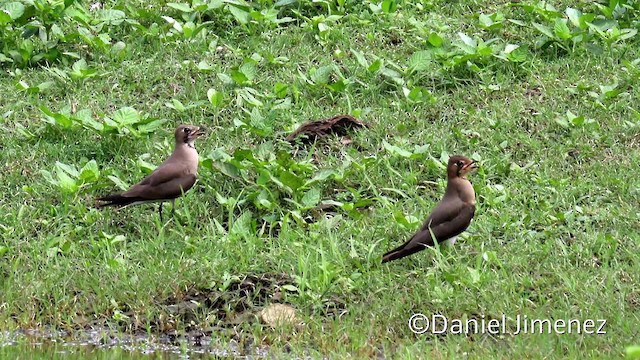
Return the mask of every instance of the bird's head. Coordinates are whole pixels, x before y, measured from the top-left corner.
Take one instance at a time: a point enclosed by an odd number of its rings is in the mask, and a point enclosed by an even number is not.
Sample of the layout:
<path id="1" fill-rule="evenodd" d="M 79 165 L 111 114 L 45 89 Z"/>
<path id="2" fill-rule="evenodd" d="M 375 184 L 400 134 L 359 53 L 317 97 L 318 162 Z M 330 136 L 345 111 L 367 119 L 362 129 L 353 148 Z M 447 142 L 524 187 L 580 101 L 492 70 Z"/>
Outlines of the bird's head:
<path id="1" fill-rule="evenodd" d="M 478 165 L 476 161 L 460 155 L 456 155 L 449 158 L 447 169 L 449 179 L 450 178 L 460 177 L 465 178 L 467 174 L 478 168 Z"/>
<path id="2" fill-rule="evenodd" d="M 175 135 L 176 144 L 180 144 L 184 143 L 192 145 L 195 140 L 200 136 L 204 135 L 205 131 L 204 128 L 198 126 L 192 125 L 181 125 L 176 128 Z"/>

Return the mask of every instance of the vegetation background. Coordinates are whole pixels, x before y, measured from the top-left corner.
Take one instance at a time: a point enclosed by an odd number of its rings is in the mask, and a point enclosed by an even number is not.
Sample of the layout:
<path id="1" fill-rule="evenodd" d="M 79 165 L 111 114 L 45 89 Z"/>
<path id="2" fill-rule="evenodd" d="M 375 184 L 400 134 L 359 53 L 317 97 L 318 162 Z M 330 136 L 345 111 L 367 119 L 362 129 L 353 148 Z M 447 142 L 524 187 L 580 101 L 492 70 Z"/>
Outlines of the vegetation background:
<path id="1" fill-rule="evenodd" d="M 629 0 L 591 1 L 398 1 L 194 0 L 190 2 L 19 0 L 0 3 L 0 173 L 0 320 L 3 329 L 46 327 L 71 330 L 104 325 L 127 332 L 182 332 L 205 329 L 216 339 L 249 339 L 279 353 L 362 357 L 387 356 L 411 358 L 490 357 L 617 357 L 638 340 L 640 328 L 640 181 L 637 175 L 640 162 L 640 35 L 640 2 Z M 177 203 L 175 216 L 161 223 L 153 205 L 103 212 L 92 207 L 95 196 L 129 187 L 151 171 L 172 151 L 172 129 L 181 122 L 206 126 L 210 134 L 196 143 L 201 155 L 199 184 Z M 476 217 L 465 236 L 450 251 L 427 251 L 381 266 L 380 254 L 410 237 L 445 191 L 444 163 L 452 153 L 480 159 L 482 167 L 472 178 L 478 199 Z M 465 319 L 525 316 L 542 319 L 607 319 L 606 335 L 414 335 L 406 323 L 415 312 Z M 302 122 L 348 113 L 372 126 L 310 145 L 288 143 L 284 138 Z M 290 303 L 305 325 L 272 329 L 253 320 L 254 311 L 271 302 Z"/>

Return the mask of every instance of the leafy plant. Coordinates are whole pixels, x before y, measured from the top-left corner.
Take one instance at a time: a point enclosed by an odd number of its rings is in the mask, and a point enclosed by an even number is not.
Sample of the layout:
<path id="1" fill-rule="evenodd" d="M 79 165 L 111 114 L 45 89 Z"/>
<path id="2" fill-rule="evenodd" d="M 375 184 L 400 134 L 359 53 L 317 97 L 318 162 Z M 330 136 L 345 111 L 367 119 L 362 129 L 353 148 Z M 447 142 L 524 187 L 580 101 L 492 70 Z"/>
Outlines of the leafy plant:
<path id="1" fill-rule="evenodd" d="M 304 222 L 305 213 L 319 205 L 322 201 L 322 188 L 331 180 L 341 181 L 349 164 L 335 170 L 331 169 L 319 170 L 310 160 L 302 161 L 295 161 L 288 151 L 280 150 L 274 151 L 271 145 L 263 145 L 256 153 L 248 149 L 236 149 L 232 155 L 220 148 L 214 151 L 202 161 L 201 165 L 206 168 L 220 173 L 244 184 L 243 197 L 233 201 L 233 205 L 249 203 L 260 212 L 262 219 L 271 225 L 275 224 L 285 216 L 290 216 L 298 221 Z M 219 200 L 228 203 L 228 199 L 218 195 Z"/>
<path id="2" fill-rule="evenodd" d="M 583 116 L 578 116 L 574 114 L 568 110 L 564 117 L 559 117 L 555 119 L 556 123 L 565 128 L 576 127 L 598 128 L 599 126 L 597 122 L 594 119 L 586 118 Z"/>
<path id="3" fill-rule="evenodd" d="M 141 114 L 136 110 L 130 107 L 124 107 L 115 111 L 110 116 L 104 116 L 102 121 L 95 120 L 90 110 L 86 109 L 80 110 L 72 114 L 69 106 L 63 107 L 60 112 L 53 112 L 44 105 L 39 108 L 44 115 L 42 120 L 51 125 L 61 127 L 67 129 L 78 127 L 93 130 L 99 133 L 104 134 L 113 133 L 126 134 L 130 133 L 134 136 L 139 137 L 156 131 L 166 120 L 155 119 L 145 114 Z"/>
<path id="4" fill-rule="evenodd" d="M 74 0 L 32 0 L 34 1 L 8 2 L 0 6 L 0 63 L 11 63 L 20 67 L 32 65 L 45 61 L 50 63 L 60 61 L 66 64 L 70 60 L 82 58 L 78 53 L 64 48 L 62 44 L 73 43 L 87 44 L 92 49 L 97 50 L 104 54 L 109 53 L 119 54 L 127 46 L 121 40 L 113 44 L 109 32 L 115 29 L 122 30 L 124 23 L 139 28 L 143 27 L 136 21 L 128 18 L 122 10 L 103 9 L 90 13 L 81 3 Z"/>
<path id="5" fill-rule="evenodd" d="M 577 44 L 584 44 L 591 52 L 601 52 L 596 43 L 600 39 L 607 47 L 611 47 L 618 43 L 633 39 L 637 34 L 637 29 L 631 27 L 630 23 L 621 22 L 615 19 L 618 14 L 617 9 L 627 9 L 627 7 L 620 7 L 621 2 L 614 0 L 607 6 L 600 4 L 596 5 L 602 11 L 601 15 L 586 13 L 571 7 L 565 9 L 564 15 L 547 2 L 527 3 L 520 5 L 527 11 L 537 15 L 544 20 L 543 24 L 535 21 L 530 24 L 543 36 L 536 42 L 536 48 L 545 48 L 554 43 L 566 51 L 574 51 Z"/>
<path id="6" fill-rule="evenodd" d="M 41 173 L 44 177 L 46 181 L 60 189 L 64 194 L 75 194 L 81 189 L 83 185 L 97 181 L 100 177 L 101 174 L 99 169 L 95 160 L 88 161 L 79 171 L 74 165 L 68 165 L 58 161 L 55 164 L 55 170 L 51 172 L 45 170 L 41 170 Z"/>

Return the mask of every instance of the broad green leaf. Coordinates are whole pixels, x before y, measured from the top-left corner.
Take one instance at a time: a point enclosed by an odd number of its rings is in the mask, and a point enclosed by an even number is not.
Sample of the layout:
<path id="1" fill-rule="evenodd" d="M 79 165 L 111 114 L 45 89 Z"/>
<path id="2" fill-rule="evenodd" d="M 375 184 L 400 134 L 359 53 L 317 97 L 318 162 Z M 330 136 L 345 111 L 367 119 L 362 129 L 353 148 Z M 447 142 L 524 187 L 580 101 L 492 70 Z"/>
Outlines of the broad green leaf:
<path id="1" fill-rule="evenodd" d="M 230 177 L 236 178 L 240 178 L 241 176 L 239 169 L 233 164 L 226 162 L 216 162 L 215 164 L 214 162 L 214 167 L 221 173 Z"/>
<path id="2" fill-rule="evenodd" d="M 569 7 L 568 6 L 566 10 L 565 11 L 569 19 L 575 27 L 582 29 L 583 29 L 582 23 L 580 20 L 582 14 L 579 10 Z"/>
<path id="3" fill-rule="evenodd" d="M 248 103 L 253 106 L 262 107 L 265 105 L 259 100 L 248 90 L 250 88 L 244 88 L 237 91 L 238 96 L 240 97 L 242 101 L 246 101 Z"/>
<path id="4" fill-rule="evenodd" d="M 185 38 L 190 38 L 195 35 L 196 26 L 193 22 L 189 21 L 183 24 L 183 33 Z"/>
<path id="5" fill-rule="evenodd" d="M 54 179 L 51 173 L 51 172 L 41 169 L 40 172 L 47 182 L 55 186 L 57 186 L 57 181 L 55 180 Z"/>
<path id="6" fill-rule="evenodd" d="M 559 117 L 555 119 L 555 122 L 559 125 L 565 128 L 569 128 L 569 123 L 565 118 Z"/>
<path id="7" fill-rule="evenodd" d="M 75 180 L 70 177 L 64 171 L 58 170 L 56 173 L 58 180 L 58 186 L 65 192 L 70 193 L 74 193 L 78 190 L 78 186 Z"/>
<path id="8" fill-rule="evenodd" d="M 478 46 L 476 41 L 472 38 L 465 34 L 461 32 L 459 32 L 458 35 L 465 45 L 466 45 L 472 48 L 476 48 Z"/>
<path id="9" fill-rule="evenodd" d="M 295 286 L 290 284 L 286 284 L 281 286 L 279 286 L 283 289 L 290 292 L 299 292 L 299 289 Z"/>
<path id="10" fill-rule="evenodd" d="M 125 18 L 126 18 L 126 13 L 120 10 L 108 9 L 104 9 L 99 12 L 99 20 L 104 21 L 108 21 L 121 20 Z M 117 23 L 117 24 L 122 23 L 122 21 L 118 22 Z"/>
<path id="11" fill-rule="evenodd" d="M 139 168 L 143 170 L 143 172 L 148 174 L 149 173 L 153 172 L 157 167 L 157 166 L 144 160 L 143 156 L 144 157 L 148 156 L 148 154 L 146 155 L 140 156 L 137 160 L 137 164 Z"/>
<path id="12" fill-rule="evenodd" d="M 152 133 L 156 130 L 162 127 L 163 125 L 167 120 L 152 120 L 147 123 L 137 126 L 137 131 L 142 134 L 148 133 Z"/>
<path id="13" fill-rule="evenodd" d="M 84 58 L 77 61 L 73 64 L 72 68 L 74 71 L 81 72 L 82 70 L 86 70 L 88 67 L 85 59 Z"/>
<path id="14" fill-rule="evenodd" d="M 284 185 L 291 189 L 294 192 L 304 184 L 304 183 L 300 177 L 293 173 L 289 171 L 285 170 L 286 171 L 282 171 L 278 178 L 282 183 Z"/>
<path id="15" fill-rule="evenodd" d="M 188 4 L 182 3 L 175 3 L 172 2 L 165 4 L 170 7 L 180 11 L 189 13 L 193 11 L 193 10 Z"/>
<path id="16" fill-rule="evenodd" d="M 352 53 L 356 58 L 357 62 L 363 67 L 368 69 L 369 65 L 366 59 L 362 53 L 354 49 L 350 49 Z"/>
<path id="17" fill-rule="evenodd" d="M 386 140 L 383 140 L 383 147 L 389 152 L 394 155 L 398 155 L 402 157 L 409 158 L 412 154 L 412 153 L 408 151 L 394 145 L 389 144 Z"/>
<path id="18" fill-rule="evenodd" d="M 432 56 L 431 51 L 424 50 L 416 52 L 410 57 L 409 62 L 409 66 L 412 70 L 417 72 L 426 70 L 430 67 L 431 63 Z"/>
<path id="19" fill-rule="evenodd" d="M 329 85 L 328 84 L 328 88 L 335 92 L 342 92 L 346 89 L 347 83 L 344 79 L 341 79 Z"/>
<path id="20" fill-rule="evenodd" d="M 0 24 L 7 24 L 11 22 L 12 20 L 12 19 L 9 13 L 5 10 L 0 10 Z M 5 57 L 6 59 L 6 56 Z"/>
<path id="21" fill-rule="evenodd" d="M 234 221 L 229 234 L 240 235 L 251 235 L 252 231 L 251 223 L 253 219 L 251 211 L 246 211 L 241 215 Z"/>
<path id="22" fill-rule="evenodd" d="M 330 81 L 330 77 L 333 71 L 333 67 L 329 65 L 315 69 L 315 70 L 311 76 L 311 79 L 314 83 L 319 84 L 326 84 Z"/>
<path id="23" fill-rule="evenodd" d="M 383 0 L 382 5 L 381 7 L 383 12 L 387 13 L 387 14 L 395 12 L 397 7 L 397 2 L 394 0 Z"/>
<path id="24" fill-rule="evenodd" d="M 554 26 L 554 31 L 557 37 L 564 40 L 569 39 L 573 36 L 572 35 L 571 30 L 568 28 L 566 19 L 556 19 Z"/>
<path id="25" fill-rule="evenodd" d="M 470 275 L 472 285 L 477 283 L 481 280 L 481 276 L 480 272 L 476 269 L 469 267 L 467 267 Z"/>
<path id="26" fill-rule="evenodd" d="M 242 72 L 238 70 L 231 70 L 231 77 L 236 84 L 241 85 L 245 84 L 249 81 L 248 77 Z"/>
<path id="27" fill-rule="evenodd" d="M 381 71 L 382 74 L 388 77 L 394 82 L 399 85 L 403 85 L 405 82 L 400 73 L 394 70 L 384 67 Z"/>
<path id="28" fill-rule="evenodd" d="M 614 98 L 619 95 L 622 91 L 621 89 L 617 89 L 618 87 L 618 83 L 614 83 L 614 84 L 602 86 L 599 86 L 601 92 L 603 96 L 607 99 Z"/>
<path id="29" fill-rule="evenodd" d="M 41 92 L 45 90 L 49 89 L 55 85 L 55 82 L 51 81 L 47 81 L 37 85 L 38 92 Z"/>
<path id="30" fill-rule="evenodd" d="M 508 54 L 517 49 L 521 46 L 518 45 L 510 44 L 508 44 L 505 46 L 504 53 Z"/>
<path id="31" fill-rule="evenodd" d="M 22 3 L 18 2 L 11 2 L 3 6 L 3 8 L 4 12 L 10 16 L 10 20 L 15 20 L 19 18 L 23 15 L 25 11 L 25 7 Z"/>
<path id="32" fill-rule="evenodd" d="M 180 101 L 176 99 L 172 99 L 171 102 L 169 102 L 165 103 L 165 106 L 176 110 L 181 112 L 186 110 L 186 107 Z"/>
<path id="33" fill-rule="evenodd" d="M 136 110 L 130 107 L 123 107 L 113 113 L 113 120 L 122 125 L 126 125 L 135 124 L 140 121 L 140 116 Z"/>
<path id="34" fill-rule="evenodd" d="M 443 40 L 441 36 L 435 32 L 433 32 L 429 35 L 428 40 L 428 41 L 432 46 L 437 47 L 441 47 L 443 43 Z"/>
<path id="35" fill-rule="evenodd" d="M 275 8 L 277 8 L 289 5 L 298 3 L 301 0 L 278 0 L 274 5 Z"/>
<path id="36" fill-rule="evenodd" d="M 621 30 L 621 34 L 619 37 L 620 40 L 625 40 L 630 39 L 636 36 L 638 32 L 638 30 L 628 28 L 630 29 L 623 29 Z"/>
<path id="37" fill-rule="evenodd" d="M 546 36 L 552 39 L 556 38 L 555 37 L 552 31 L 547 27 L 541 24 L 533 22 L 532 25 L 540 32 Z"/>
<path id="38" fill-rule="evenodd" d="M 492 24 L 493 26 L 493 20 L 488 16 L 484 14 L 480 14 L 479 17 L 479 24 L 484 28 L 489 28 Z"/>
<path id="39" fill-rule="evenodd" d="M 315 206 L 320 202 L 321 194 L 319 189 L 315 188 L 308 190 L 304 195 L 301 200 L 301 204 L 306 208 L 310 208 Z"/>
<path id="40" fill-rule="evenodd" d="M 379 58 L 380 59 L 377 59 L 369 66 L 367 70 L 371 73 L 375 73 L 379 71 L 382 68 L 383 60 Z"/>
<path id="41" fill-rule="evenodd" d="M 92 129 L 101 132 L 104 130 L 104 126 L 102 123 L 98 122 L 93 119 L 91 110 L 85 109 L 81 109 L 77 113 L 73 115 L 73 119 L 79 122 L 86 128 Z"/>
<path id="42" fill-rule="evenodd" d="M 171 17 L 167 16 L 160 16 L 171 25 L 172 25 L 174 29 L 181 33 L 182 33 L 182 25 L 177 21 Z"/>
<path id="43" fill-rule="evenodd" d="M 276 83 L 274 86 L 274 92 L 275 96 L 279 98 L 283 98 L 288 95 L 289 87 L 287 84 L 280 83 Z"/>
<path id="44" fill-rule="evenodd" d="M 510 48 L 508 53 L 506 52 L 507 48 L 505 46 L 505 52 L 507 55 L 508 60 L 514 62 L 523 62 L 527 60 L 528 56 L 528 52 L 526 48 L 520 47 L 513 49 Z M 507 47 L 509 46 L 508 44 Z"/>
<path id="45" fill-rule="evenodd" d="M 209 0 L 207 7 L 210 10 L 214 10 L 224 6 L 224 0 Z"/>
<path id="46" fill-rule="evenodd" d="M 233 5 L 230 5 L 227 7 L 236 20 L 241 24 L 247 24 L 249 21 L 249 12 L 243 10 Z"/>
<path id="47" fill-rule="evenodd" d="M 214 69 L 214 66 L 210 65 L 210 64 L 203 60 L 199 62 L 197 66 L 198 70 L 203 71 L 210 71 Z"/>
<path id="48" fill-rule="evenodd" d="M 97 164 L 95 160 L 90 160 L 92 161 L 87 162 L 80 171 L 79 179 L 83 181 L 94 181 L 98 179 L 100 175 L 100 172 Z"/>
<path id="49" fill-rule="evenodd" d="M 223 104 L 223 93 L 218 91 L 214 89 L 209 89 L 207 92 L 207 97 L 209 101 L 213 106 L 218 107 Z"/>
<path id="50" fill-rule="evenodd" d="M 73 165 L 69 165 L 56 161 L 56 166 L 58 170 L 61 170 L 67 173 L 75 178 L 79 178 L 79 173 Z"/>
<path id="51" fill-rule="evenodd" d="M 318 171 L 314 177 L 304 185 L 308 185 L 315 182 L 320 182 L 324 181 L 330 177 L 335 175 L 336 171 L 332 169 L 325 169 Z"/>
<path id="52" fill-rule="evenodd" d="M 244 74 L 249 81 L 253 81 L 254 80 L 257 73 L 257 71 L 255 63 L 251 62 L 247 62 L 240 66 L 239 70 Z"/>
<path id="53" fill-rule="evenodd" d="M 630 346 L 625 349 L 626 358 L 629 359 L 640 359 L 640 346 Z"/>
<path id="54" fill-rule="evenodd" d="M 569 121 L 575 126 L 580 126 L 584 125 L 585 121 L 585 120 L 584 116 L 578 116 L 574 114 L 570 111 L 569 110 L 566 112 L 566 116 Z"/>

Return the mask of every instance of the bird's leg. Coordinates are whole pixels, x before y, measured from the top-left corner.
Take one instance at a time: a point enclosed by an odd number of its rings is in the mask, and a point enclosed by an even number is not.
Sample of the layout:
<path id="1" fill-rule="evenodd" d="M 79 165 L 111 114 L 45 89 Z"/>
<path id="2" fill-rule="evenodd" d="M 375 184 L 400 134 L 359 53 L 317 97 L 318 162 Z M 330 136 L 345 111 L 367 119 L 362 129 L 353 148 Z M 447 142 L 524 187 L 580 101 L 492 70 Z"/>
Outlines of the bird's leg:
<path id="1" fill-rule="evenodd" d="M 159 214 L 161 222 L 163 222 L 162 211 L 163 213 L 163 202 L 160 202 L 159 209 Z"/>
<path id="2" fill-rule="evenodd" d="M 173 199 L 171 200 L 172 204 L 172 216 L 175 216 L 175 199 Z"/>

